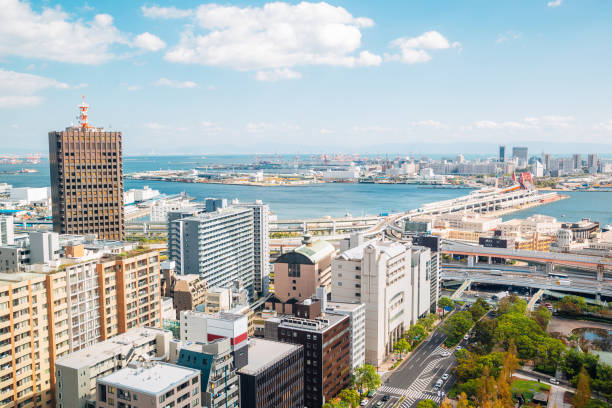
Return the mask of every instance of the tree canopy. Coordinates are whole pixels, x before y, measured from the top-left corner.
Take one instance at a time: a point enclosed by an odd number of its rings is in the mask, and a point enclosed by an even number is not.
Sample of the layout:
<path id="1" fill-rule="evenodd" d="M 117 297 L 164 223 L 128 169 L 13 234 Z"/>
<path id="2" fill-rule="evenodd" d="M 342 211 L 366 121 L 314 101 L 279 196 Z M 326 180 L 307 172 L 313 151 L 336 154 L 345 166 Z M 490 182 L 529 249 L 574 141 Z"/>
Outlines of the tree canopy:
<path id="1" fill-rule="evenodd" d="M 381 380 L 379 375 L 376 371 L 374 366 L 365 364 L 355 369 L 354 378 L 354 383 L 358 389 L 362 390 L 366 392 L 370 390 L 378 388 L 381 384 Z"/>

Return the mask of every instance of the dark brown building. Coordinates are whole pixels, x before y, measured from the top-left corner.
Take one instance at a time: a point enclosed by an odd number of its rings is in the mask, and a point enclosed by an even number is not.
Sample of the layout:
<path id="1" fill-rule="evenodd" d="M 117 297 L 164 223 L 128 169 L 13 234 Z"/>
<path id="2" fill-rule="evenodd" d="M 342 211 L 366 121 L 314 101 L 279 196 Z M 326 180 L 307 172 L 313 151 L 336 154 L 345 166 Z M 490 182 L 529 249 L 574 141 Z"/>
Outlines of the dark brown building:
<path id="1" fill-rule="evenodd" d="M 350 384 L 350 323 L 349 316 L 328 313 L 323 316 L 310 319 L 291 317 L 283 317 L 278 328 L 278 341 L 304 345 L 304 406 L 308 408 L 319 408 L 326 402 L 334 397 Z"/>
<path id="2" fill-rule="evenodd" d="M 49 131 L 49 151 L 52 200 L 53 231 L 64 234 L 96 234 L 98 239 L 124 240 L 124 227 L 122 139 L 122 132 L 105 131 L 101 128 L 95 128 L 87 125 L 87 106 L 84 102 L 79 107 L 81 111 L 81 122 L 79 126 L 70 127 L 62 131 Z"/>
<path id="3" fill-rule="evenodd" d="M 238 372 L 240 376 L 241 408 L 304 408 L 304 349 L 301 345 L 297 345 L 262 339 L 249 339 L 249 360 L 247 365 L 241 368 Z"/>

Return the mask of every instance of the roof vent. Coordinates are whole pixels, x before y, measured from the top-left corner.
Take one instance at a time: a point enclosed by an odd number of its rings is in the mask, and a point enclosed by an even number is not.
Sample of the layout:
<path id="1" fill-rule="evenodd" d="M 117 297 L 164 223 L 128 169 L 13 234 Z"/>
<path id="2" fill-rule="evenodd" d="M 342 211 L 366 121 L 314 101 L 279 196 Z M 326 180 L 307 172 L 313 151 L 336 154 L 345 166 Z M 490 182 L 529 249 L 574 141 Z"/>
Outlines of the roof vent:
<path id="1" fill-rule="evenodd" d="M 310 246 L 312 243 L 312 235 L 308 234 L 304 234 L 302 242 L 302 244 L 307 245 L 305 246 Z"/>

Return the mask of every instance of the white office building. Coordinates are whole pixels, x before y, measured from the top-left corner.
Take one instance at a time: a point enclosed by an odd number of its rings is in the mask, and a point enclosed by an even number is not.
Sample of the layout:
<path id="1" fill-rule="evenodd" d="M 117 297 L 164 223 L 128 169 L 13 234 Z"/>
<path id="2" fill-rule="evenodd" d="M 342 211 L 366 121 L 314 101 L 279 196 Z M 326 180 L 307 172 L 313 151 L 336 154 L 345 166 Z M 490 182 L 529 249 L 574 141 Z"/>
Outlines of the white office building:
<path id="1" fill-rule="evenodd" d="M 431 286 L 427 270 L 428 251 L 420 247 L 413 248 L 399 243 L 377 240 L 370 240 L 345 251 L 332 261 L 332 302 L 355 303 L 365 303 L 365 363 L 379 366 L 392 353 L 394 344 L 402 335 L 419 317 L 428 313 L 430 309 Z"/>
<path id="2" fill-rule="evenodd" d="M 12 216 L 0 216 L 0 245 L 14 245 L 14 225 Z"/>
<path id="3" fill-rule="evenodd" d="M 322 309 L 326 312 L 330 312 L 343 315 L 348 315 L 350 319 L 351 347 L 350 353 L 351 365 L 351 372 L 354 372 L 356 368 L 365 364 L 365 325 L 366 307 L 365 303 L 323 302 L 326 306 Z"/>

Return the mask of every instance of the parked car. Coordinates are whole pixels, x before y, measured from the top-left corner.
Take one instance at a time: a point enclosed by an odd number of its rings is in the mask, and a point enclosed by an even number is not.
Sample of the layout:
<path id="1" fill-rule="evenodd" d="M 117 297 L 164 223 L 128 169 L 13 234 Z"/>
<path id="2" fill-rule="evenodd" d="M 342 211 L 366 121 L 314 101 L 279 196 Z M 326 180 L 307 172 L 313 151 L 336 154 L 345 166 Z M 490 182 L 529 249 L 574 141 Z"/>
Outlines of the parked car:
<path id="1" fill-rule="evenodd" d="M 469 334 L 465 334 L 464 339 L 464 340 L 468 340 L 470 336 Z"/>
<path id="2" fill-rule="evenodd" d="M 456 351 L 460 351 L 462 348 L 462 346 L 457 346 L 456 349 Z"/>
<path id="3" fill-rule="evenodd" d="M 445 381 L 449 378 L 449 374 L 446 373 L 442 375 L 441 379 L 444 381 Z"/>
<path id="4" fill-rule="evenodd" d="M 369 402 L 367 398 L 365 398 L 361 401 L 360 405 L 362 406 L 366 406 L 368 403 Z"/>
<path id="5" fill-rule="evenodd" d="M 557 385 L 559 384 L 559 381 L 555 378 L 553 377 L 549 379 L 549 383 Z"/>

